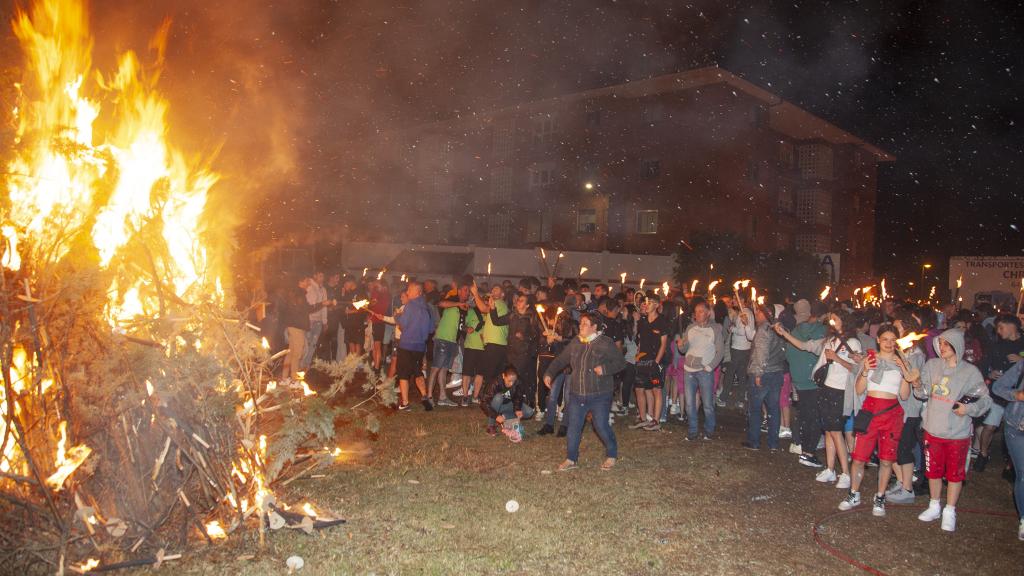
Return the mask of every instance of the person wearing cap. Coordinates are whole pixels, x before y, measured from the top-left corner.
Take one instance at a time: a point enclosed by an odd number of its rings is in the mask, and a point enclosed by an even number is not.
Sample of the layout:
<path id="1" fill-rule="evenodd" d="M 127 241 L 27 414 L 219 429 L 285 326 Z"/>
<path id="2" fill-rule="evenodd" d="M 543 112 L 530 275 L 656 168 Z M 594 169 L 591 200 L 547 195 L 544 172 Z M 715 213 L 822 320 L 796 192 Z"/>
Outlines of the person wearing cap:
<path id="1" fill-rule="evenodd" d="M 799 398 L 797 405 L 797 420 L 790 451 L 799 455 L 801 464 L 816 468 L 824 466 L 814 454 L 822 435 L 822 430 L 818 408 L 818 400 L 819 390 L 812 377 L 817 355 L 807 352 L 796 346 L 785 344 L 784 348 L 793 386 L 796 390 Z M 793 336 L 802 341 L 816 340 L 825 337 L 827 329 L 819 319 L 827 314 L 827 308 L 822 302 L 815 302 L 813 306 L 805 299 L 800 299 L 794 305 L 794 315 L 797 323 L 791 332 Z"/>
<path id="2" fill-rule="evenodd" d="M 764 305 L 754 304 L 754 318 L 756 329 L 748 369 L 748 378 L 749 392 L 747 440 L 742 444 L 746 449 L 756 450 L 760 448 L 761 417 L 763 408 L 767 410 L 768 418 L 768 449 L 774 451 L 778 449 L 780 422 L 780 406 L 779 399 L 786 367 L 786 357 L 783 348 L 783 341 L 772 328 L 776 316 L 773 310 Z"/>

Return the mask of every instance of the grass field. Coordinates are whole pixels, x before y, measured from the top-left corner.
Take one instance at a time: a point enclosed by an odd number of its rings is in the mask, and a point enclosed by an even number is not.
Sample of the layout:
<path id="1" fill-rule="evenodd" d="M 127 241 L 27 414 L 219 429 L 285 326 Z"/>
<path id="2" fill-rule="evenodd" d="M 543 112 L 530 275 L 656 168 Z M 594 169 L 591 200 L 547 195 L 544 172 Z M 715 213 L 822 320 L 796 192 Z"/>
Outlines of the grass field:
<path id="1" fill-rule="evenodd" d="M 380 435 L 371 441 L 353 434 L 348 442 L 365 442 L 373 453 L 361 460 L 338 464 L 322 478 L 294 482 L 283 499 L 294 503 L 306 499 L 349 520 L 348 524 L 311 535 L 285 530 L 269 534 L 264 550 L 257 549 L 255 529 L 231 537 L 226 545 L 191 552 L 186 560 L 168 568 L 187 574 L 284 574 L 287 556 L 301 555 L 307 564 L 302 574 L 855 574 L 865 573 L 825 553 L 812 539 L 812 530 L 818 520 L 836 511 L 841 491 L 813 480 L 814 471 L 799 465 L 789 453 L 749 452 L 740 448 L 742 425 L 739 413 L 726 413 L 719 438 L 708 442 L 685 442 L 684 427 L 672 423 L 657 433 L 628 430 L 623 420 L 615 425 L 620 447 L 620 464 L 609 473 L 599 470 L 604 450 L 593 431 L 585 432 L 579 470 L 561 474 L 554 469 L 564 457 L 564 438 L 528 436 L 521 445 L 484 434 L 485 421 L 478 407 L 387 414 Z M 999 463 L 985 473 L 969 475 L 956 534 L 941 533 L 937 522 L 926 525 L 915 519 L 926 498 L 915 507 L 891 508 L 885 519 L 870 516 L 870 498 L 861 511 L 829 520 L 820 530 L 826 541 L 861 561 L 890 574 L 1020 574 L 1024 565 L 1024 543 L 1016 541 L 1016 519 L 966 513 L 969 508 L 1013 512 L 1011 485 L 999 478 Z M 522 507 L 513 515 L 505 511 L 505 502 L 515 498 Z M 866 484 L 874 484 L 874 471 L 869 469 Z M 537 430 L 539 423 L 528 422 L 527 431 Z"/>

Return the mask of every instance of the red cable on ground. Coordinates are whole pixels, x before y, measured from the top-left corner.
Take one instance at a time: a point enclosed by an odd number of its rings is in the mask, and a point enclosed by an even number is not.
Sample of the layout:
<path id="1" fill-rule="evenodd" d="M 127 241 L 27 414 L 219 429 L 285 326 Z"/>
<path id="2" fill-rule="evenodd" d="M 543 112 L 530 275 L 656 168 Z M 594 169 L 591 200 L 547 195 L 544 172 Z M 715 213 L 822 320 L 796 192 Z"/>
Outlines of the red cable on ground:
<path id="1" fill-rule="evenodd" d="M 863 563 L 828 543 L 822 537 L 820 531 L 824 524 L 832 519 L 862 511 L 868 510 L 868 507 L 860 507 L 845 511 L 840 511 L 829 514 L 816 521 L 812 528 L 812 536 L 816 544 L 832 556 L 875 576 L 889 576 L 885 572 Z M 1008 512 L 962 508 L 957 508 L 957 512 L 962 513 L 1001 517 L 1017 518 L 1017 514 Z M 926 507 L 911 505 L 898 505 L 888 504 L 887 509 L 901 508 L 922 510 Z"/>

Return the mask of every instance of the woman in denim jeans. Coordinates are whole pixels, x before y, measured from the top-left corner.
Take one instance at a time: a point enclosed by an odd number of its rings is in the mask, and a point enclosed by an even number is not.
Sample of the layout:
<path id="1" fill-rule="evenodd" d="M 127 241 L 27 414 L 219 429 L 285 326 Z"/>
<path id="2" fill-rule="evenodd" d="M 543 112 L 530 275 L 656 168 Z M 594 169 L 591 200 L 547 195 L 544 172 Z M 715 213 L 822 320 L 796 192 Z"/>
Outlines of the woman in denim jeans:
<path id="1" fill-rule="evenodd" d="M 554 377 L 567 366 L 571 366 L 572 372 L 565 382 L 567 435 L 567 459 L 558 467 L 559 471 L 574 470 L 577 466 L 581 438 L 587 415 L 591 414 L 594 428 L 605 446 L 606 458 L 601 468 L 608 471 L 615 465 L 617 458 L 617 441 L 608 421 L 614 389 L 614 374 L 625 368 L 625 359 L 611 339 L 598 333 L 599 319 L 592 313 L 583 313 L 580 319 L 578 337 L 573 339 L 567 347 L 549 366 L 544 376 L 545 385 L 550 386 Z"/>
<path id="2" fill-rule="evenodd" d="M 1008 402 L 1003 413 L 1005 442 L 1016 472 L 1016 477 L 1014 487 L 1014 494 L 1019 517 L 1018 538 L 1024 542 L 1024 386 L 1022 386 L 1022 378 L 1024 370 L 1024 361 L 1019 361 L 992 384 L 991 394 Z"/>

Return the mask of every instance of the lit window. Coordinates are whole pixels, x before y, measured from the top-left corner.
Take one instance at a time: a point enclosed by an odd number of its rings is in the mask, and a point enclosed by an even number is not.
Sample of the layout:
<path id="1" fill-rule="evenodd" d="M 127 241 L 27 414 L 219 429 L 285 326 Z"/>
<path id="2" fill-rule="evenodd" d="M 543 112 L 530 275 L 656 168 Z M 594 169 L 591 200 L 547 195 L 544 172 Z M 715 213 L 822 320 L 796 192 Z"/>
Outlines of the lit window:
<path id="1" fill-rule="evenodd" d="M 658 224 L 658 210 L 638 210 L 636 220 L 636 229 L 638 234 L 657 234 Z"/>
<path id="2" fill-rule="evenodd" d="M 597 230 L 597 211 L 594 209 L 582 209 L 578 211 L 577 222 L 577 230 L 579 234 L 594 234 Z"/>

